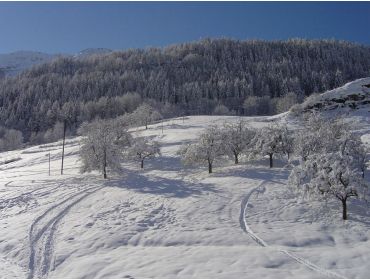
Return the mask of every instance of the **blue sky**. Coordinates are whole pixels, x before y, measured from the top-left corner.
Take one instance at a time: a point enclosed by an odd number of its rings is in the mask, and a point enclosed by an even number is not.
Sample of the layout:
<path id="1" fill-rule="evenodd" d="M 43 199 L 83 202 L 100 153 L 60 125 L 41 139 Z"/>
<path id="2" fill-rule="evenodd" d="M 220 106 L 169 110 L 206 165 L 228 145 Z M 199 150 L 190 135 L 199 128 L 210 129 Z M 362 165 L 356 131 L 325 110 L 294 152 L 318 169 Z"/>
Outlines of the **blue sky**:
<path id="1" fill-rule="evenodd" d="M 332 38 L 353 41 L 370 45 L 370 2 L 182 2 L 0 2 L 0 54 L 18 50 L 30 50 L 54 53 L 74 53 L 86 48 L 104 47 L 113 49 L 142 48 L 153 46 L 164 46 L 176 43 L 197 40 L 207 37 L 225 37 L 239 39 L 263 39 L 272 40 L 296 37 L 307 38 Z"/>

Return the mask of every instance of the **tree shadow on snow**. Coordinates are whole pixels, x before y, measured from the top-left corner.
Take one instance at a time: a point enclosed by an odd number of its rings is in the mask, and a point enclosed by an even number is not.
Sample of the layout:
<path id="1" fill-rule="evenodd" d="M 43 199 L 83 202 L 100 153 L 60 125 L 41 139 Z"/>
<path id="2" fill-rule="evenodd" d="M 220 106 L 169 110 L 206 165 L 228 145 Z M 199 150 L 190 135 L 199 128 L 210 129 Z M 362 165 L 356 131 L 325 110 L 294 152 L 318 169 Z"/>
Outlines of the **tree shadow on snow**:
<path id="1" fill-rule="evenodd" d="M 145 170 L 151 169 L 155 170 L 166 171 L 177 171 L 182 169 L 183 165 L 180 157 L 174 157 L 162 156 L 160 157 L 151 159 L 146 162 L 145 163 Z"/>
<path id="2" fill-rule="evenodd" d="M 246 165 L 245 166 L 241 165 L 240 168 L 234 170 L 230 170 L 223 172 L 214 173 L 213 176 L 218 177 L 239 177 L 251 179 L 256 180 L 264 180 L 279 184 L 287 184 L 283 181 L 286 181 L 291 171 L 286 169 L 264 168 L 259 168 L 253 167 L 253 170 L 250 166 Z"/>
<path id="3" fill-rule="evenodd" d="M 127 170 L 122 171 L 126 173 L 125 177 L 118 179 L 113 179 L 107 182 L 106 181 L 106 186 L 112 187 L 116 187 L 125 189 L 137 192 L 164 196 L 167 197 L 183 198 L 191 196 L 197 196 L 211 192 L 218 192 L 213 186 L 209 184 L 197 183 L 192 183 L 177 179 L 171 179 L 159 177 L 148 177 L 144 175 L 134 172 Z"/>

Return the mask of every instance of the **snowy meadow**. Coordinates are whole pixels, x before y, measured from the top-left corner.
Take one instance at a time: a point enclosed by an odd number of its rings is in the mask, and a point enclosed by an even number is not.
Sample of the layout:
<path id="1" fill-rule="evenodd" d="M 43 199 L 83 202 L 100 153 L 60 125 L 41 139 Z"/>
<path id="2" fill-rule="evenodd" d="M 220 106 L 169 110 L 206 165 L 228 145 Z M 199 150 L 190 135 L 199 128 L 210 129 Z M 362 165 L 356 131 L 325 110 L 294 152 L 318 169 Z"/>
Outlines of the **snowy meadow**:
<path id="1" fill-rule="evenodd" d="M 296 119 L 286 113 L 272 117 L 249 117 L 195 116 L 172 119 L 145 126 L 131 128 L 118 139 L 131 142 L 135 139 L 145 139 L 132 143 L 118 165 L 114 165 L 117 151 L 109 149 L 105 180 L 99 163 L 92 158 L 93 154 L 83 153 L 89 143 L 84 136 L 66 140 L 64 167 L 64 176 L 60 175 L 61 142 L 2 153 L 0 200 L 1 229 L 0 246 L 0 269 L 2 277 L 11 278 L 39 277 L 58 278 L 355 278 L 370 277 L 368 266 L 370 260 L 369 241 L 370 213 L 366 200 L 348 199 L 348 219 L 343 221 L 341 205 L 336 199 L 307 199 L 304 195 L 295 193 L 289 185 L 290 176 L 298 158 L 291 157 L 289 162 L 286 154 L 274 155 L 272 168 L 268 151 L 261 155 L 241 153 L 236 165 L 235 154 L 218 157 L 216 152 L 208 151 L 213 158 L 211 174 L 206 157 L 204 161 L 205 148 L 199 140 L 217 124 L 235 127 L 246 124 L 249 129 L 243 139 L 256 132 L 258 128 L 273 129 L 272 122 L 291 130 L 300 125 Z M 361 124 L 363 142 L 369 144 L 370 134 L 366 122 Z M 139 155 L 138 150 L 150 153 L 142 164 L 143 154 Z M 266 145 L 261 135 L 255 145 Z M 48 174 L 50 152 L 52 174 Z M 368 169 L 364 177 L 369 180 Z M 94 133 L 89 139 L 100 136 Z M 88 133 L 95 131 L 90 127 Z M 230 132 L 221 137 L 230 136 Z"/>

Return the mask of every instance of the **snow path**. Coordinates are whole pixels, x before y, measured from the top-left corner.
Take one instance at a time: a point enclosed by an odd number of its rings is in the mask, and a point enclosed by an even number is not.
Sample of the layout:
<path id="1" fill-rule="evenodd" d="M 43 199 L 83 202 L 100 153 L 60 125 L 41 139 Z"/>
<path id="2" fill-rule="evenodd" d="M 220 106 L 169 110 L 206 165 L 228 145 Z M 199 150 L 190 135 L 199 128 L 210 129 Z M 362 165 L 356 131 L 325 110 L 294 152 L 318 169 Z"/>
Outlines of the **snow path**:
<path id="1" fill-rule="evenodd" d="M 261 194 L 265 192 L 265 186 L 268 181 L 264 181 L 249 192 L 243 199 L 241 203 L 241 209 L 239 221 L 240 221 L 240 225 L 244 232 L 248 234 L 256 243 L 263 247 L 270 247 L 265 241 L 252 231 L 248 225 L 246 218 L 248 204 L 251 197 L 254 193 Z M 305 259 L 298 256 L 292 252 L 287 250 L 281 249 L 276 250 L 285 254 L 297 262 L 322 275 L 328 278 L 334 278 L 345 279 L 346 277 L 331 271 L 327 270 L 316 265 Z"/>
<path id="2" fill-rule="evenodd" d="M 59 203 L 54 205 L 48 209 L 32 223 L 29 233 L 30 250 L 29 269 L 28 278 L 35 278 L 33 277 L 41 278 L 47 276 L 52 262 L 54 244 L 54 235 L 60 222 L 70 209 L 85 198 L 103 188 L 104 187 L 94 187 L 88 188 L 73 194 Z"/>

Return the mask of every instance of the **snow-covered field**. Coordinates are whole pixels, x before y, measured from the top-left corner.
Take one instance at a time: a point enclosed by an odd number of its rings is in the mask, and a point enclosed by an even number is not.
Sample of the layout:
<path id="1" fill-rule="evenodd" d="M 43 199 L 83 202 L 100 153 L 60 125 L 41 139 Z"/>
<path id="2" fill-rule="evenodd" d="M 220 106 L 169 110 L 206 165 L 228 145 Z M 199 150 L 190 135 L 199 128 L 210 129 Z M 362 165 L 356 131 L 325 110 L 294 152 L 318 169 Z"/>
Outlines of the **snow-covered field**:
<path id="1" fill-rule="evenodd" d="M 343 223 L 339 203 L 334 204 L 335 208 L 298 200 L 289 192 L 286 183 L 290 170 L 282 160 L 272 169 L 268 168 L 268 160 L 248 162 L 244 161 L 236 167 L 232 162 L 216 164 L 213 174 L 209 175 L 206 168 L 184 168 L 176 152 L 183 143 L 192 142 L 209 124 L 221 124 L 225 121 L 235 121 L 238 117 L 195 116 L 170 120 L 162 124 L 151 125 L 148 130 L 140 128 L 133 134 L 153 136 L 161 143 L 161 156 L 147 162 L 144 170 L 140 170 L 138 162 L 125 162 L 121 174 L 109 174 L 110 178 L 104 181 L 99 174 L 79 174 L 79 139 L 70 139 L 67 143 L 64 176 L 60 175 L 61 143 L 54 143 L 1 154 L 0 177 L 0 275 L 5 278 L 22 277 L 75 278 L 338 278 L 370 278 L 370 209 L 363 203 L 349 204 L 349 220 Z M 254 126 L 264 126 L 274 119 L 285 121 L 290 120 L 285 113 L 275 117 L 245 118 Z M 49 151 L 51 155 L 51 176 L 48 175 L 48 155 Z M 363 136 L 363 140 L 370 140 L 369 134 Z"/>

